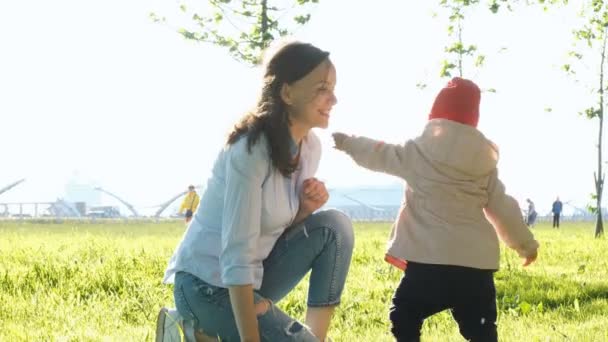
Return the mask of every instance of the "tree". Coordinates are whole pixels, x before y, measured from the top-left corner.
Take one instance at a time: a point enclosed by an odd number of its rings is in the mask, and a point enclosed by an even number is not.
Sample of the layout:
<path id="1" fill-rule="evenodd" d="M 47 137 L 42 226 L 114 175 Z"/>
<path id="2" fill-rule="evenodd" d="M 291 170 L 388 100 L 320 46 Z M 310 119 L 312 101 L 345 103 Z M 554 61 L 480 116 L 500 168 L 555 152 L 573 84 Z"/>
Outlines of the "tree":
<path id="1" fill-rule="evenodd" d="M 521 4 L 532 5 L 536 1 L 526 0 L 488 0 L 484 2 L 480 0 L 439 0 L 439 6 L 448 10 L 449 14 L 448 18 L 449 22 L 447 29 L 448 36 L 454 38 L 450 44 L 444 48 L 448 57 L 442 61 L 442 66 L 440 72 L 440 77 L 452 77 L 455 70 L 460 78 L 464 76 L 464 66 L 467 58 L 471 58 L 473 62 L 471 66 L 474 68 L 479 68 L 483 66 L 486 56 L 478 52 L 477 46 L 473 44 L 465 45 L 463 39 L 465 12 L 468 8 L 475 9 L 483 4 L 492 14 L 497 14 L 502 7 L 509 11 L 513 10 L 515 5 Z M 536 0 L 538 4 L 542 5 L 544 10 L 547 10 L 549 5 L 560 3 L 567 3 L 567 0 Z M 487 91 L 494 91 L 492 88 Z"/>
<path id="2" fill-rule="evenodd" d="M 459 77 L 464 77 L 463 64 L 465 57 L 475 58 L 474 67 L 481 67 L 486 57 L 480 54 L 474 55 L 477 51 L 477 46 L 472 44 L 467 46 L 463 43 L 464 13 L 466 7 L 478 5 L 481 1 L 477 0 L 440 0 L 440 6 L 449 10 L 449 24 L 447 28 L 448 36 L 455 39 L 444 49 L 447 54 L 447 58 L 442 61 L 442 66 L 440 72 L 440 77 L 452 77 L 453 70 L 457 71 Z"/>
<path id="3" fill-rule="evenodd" d="M 181 27 L 177 31 L 186 39 L 202 42 L 209 43 L 226 48 L 231 56 L 237 60 L 250 65 L 256 65 L 260 63 L 262 54 L 275 39 L 291 34 L 296 27 L 306 24 L 311 19 L 311 14 L 305 11 L 313 4 L 317 4 L 319 0 L 243 0 L 239 1 L 225 0 L 210 0 L 201 10 L 192 10 L 184 3 L 179 6 L 182 13 L 190 15 L 191 24 L 189 28 Z M 166 22 L 165 18 L 160 17 L 154 13 L 150 13 L 150 18 L 156 22 Z M 200 14 L 202 10 L 206 14 Z"/>
<path id="4" fill-rule="evenodd" d="M 595 193 L 591 195 L 596 205 L 590 205 L 589 209 L 597 215 L 596 222 L 595 237 L 603 236 L 602 199 L 605 176 L 603 169 L 603 141 L 603 125 L 605 82 L 606 53 L 608 33 L 608 9 L 603 0 L 589 0 L 584 3 L 582 14 L 585 21 L 582 27 L 573 31 L 574 41 L 574 49 L 568 54 L 572 59 L 572 63 L 563 65 L 564 71 L 573 76 L 585 76 L 581 71 L 589 70 L 588 78 L 581 82 L 591 86 L 593 92 L 597 95 L 596 104 L 579 113 L 589 119 L 598 119 L 597 166 L 597 170 L 594 174 L 594 181 Z M 588 62 L 595 64 L 596 68 L 589 68 Z M 596 83 L 596 88 L 590 85 Z M 579 66 L 575 72 L 575 65 Z"/>

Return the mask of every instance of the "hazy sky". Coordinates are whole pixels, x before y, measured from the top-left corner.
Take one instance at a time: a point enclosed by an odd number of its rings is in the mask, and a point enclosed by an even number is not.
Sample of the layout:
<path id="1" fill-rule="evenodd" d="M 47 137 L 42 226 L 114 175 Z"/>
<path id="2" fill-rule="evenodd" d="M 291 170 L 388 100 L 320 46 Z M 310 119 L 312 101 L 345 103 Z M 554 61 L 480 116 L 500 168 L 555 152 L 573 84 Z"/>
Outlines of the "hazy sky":
<path id="1" fill-rule="evenodd" d="M 180 22 L 170 18 L 171 25 L 154 24 L 148 17 L 150 10 L 176 19 L 179 2 L 154 0 L 59 1 L 24 0 L 0 2 L 0 116 L 2 120 L 0 187 L 24 177 L 27 182 L 0 196 L 0 202 L 29 201 L 52 201 L 65 195 L 65 184 L 69 181 L 99 185 L 142 207 L 161 203 L 191 183 L 203 184 L 230 125 L 255 102 L 260 82 L 260 70 L 233 61 L 222 48 L 185 41 L 174 30 Z M 498 92 L 482 94 L 480 129 L 501 148 L 500 174 L 509 192 L 522 202 L 527 196 L 536 200 L 539 211 L 546 212 L 555 196 L 585 204 L 593 188 L 593 171 L 596 167 L 597 123 L 579 117 L 577 113 L 595 102 L 589 90 L 559 70 L 572 43 L 571 31 L 577 23 L 575 0 L 566 9 L 543 12 L 538 8 L 523 9 L 511 14 L 492 15 L 485 8 L 468 14 L 464 35 L 465 42 L 475 43 L 486 56 L 486 64 L 481 70 L 465 70 L 465 76 L 473 79 L 483 88 L 495 88 Z M 446 40 L 446 16 L 432 16 L 432 1 L 381 1 L 348 1 L 322 1 L 314 8 L 311 22 L 293 35 L 329 51 L 338 71 L 337 95 L 339 103 L 333 110 L 329 129 L 316 131 L 325 145 L 319 174 L 329 187 L 386 184 L 398 179 L 362 170 L 344 155 L 331 149 L 330 132 L 342 131 L 400 143 L 421 133 L 433 99 L 445 81 L 437 77 Z M 420 81 L 429 84 L 423 91 L 415 87 Z M 115 200 L 103 197 L 111 205 Z"/>

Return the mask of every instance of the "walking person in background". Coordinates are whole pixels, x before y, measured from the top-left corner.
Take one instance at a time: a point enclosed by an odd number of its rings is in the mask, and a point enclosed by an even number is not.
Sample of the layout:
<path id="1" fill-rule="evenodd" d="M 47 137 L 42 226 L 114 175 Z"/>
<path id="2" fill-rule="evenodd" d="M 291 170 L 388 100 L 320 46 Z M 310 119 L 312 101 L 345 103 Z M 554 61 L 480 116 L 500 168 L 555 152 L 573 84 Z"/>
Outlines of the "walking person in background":
<path id="1" fill-rule="evenodd" d="M 196 193 L 194 185 L 188 185 L 188 191 L 182 202 L 179 210 L 179 214 L 185 214 L 185 222 L 188 223 L 191 221 L 194 212 L 199 204 L 200 198 L 198 194 Z"/>
<path id="2" fill-rule="evenodd" d="M 553 221 L 553 228 L 559 228 L 560 222 L 560 217 L 563 207 L 563 205 L 558 196 L 555 201 L 554 201 L 552 205 Z"/>
<path id="3" fill-rule="evenodd" d="M 527 226 L 530 227 L 534 226 L 536 218 L 537 218 L 537 213 L 535 209 L 535 205 L 533 201 L 528 198 L 526 200 L 528 204 L 527 217 Z"/>

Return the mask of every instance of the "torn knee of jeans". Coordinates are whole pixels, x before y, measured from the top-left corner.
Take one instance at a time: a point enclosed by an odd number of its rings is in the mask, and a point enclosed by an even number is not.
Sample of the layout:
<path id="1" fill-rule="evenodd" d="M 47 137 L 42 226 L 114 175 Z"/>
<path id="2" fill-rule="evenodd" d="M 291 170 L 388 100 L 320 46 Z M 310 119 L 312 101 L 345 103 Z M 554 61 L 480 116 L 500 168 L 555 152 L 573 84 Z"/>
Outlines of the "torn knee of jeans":
<path id="1" fill-rule="evenodd" d="M 300 321 L 293 320 L 284 329 L 286 336 L 290 337 L 307 336 L 315 336 L 314 334 L 308 326 L 299 322 Z M 309 339 L 304 338 L 307 340 Z"/>
<path id="2" fill-rule="evenodd" d="M 210 296 L 213 295 L 213 291 L 214 292 L 212 288 L 204 284 L 194 284 L 193 287 L 195 292 L 204 292 L 205 294 Z"/>
<path id="3" fill-rule="evenodd" d="M 297 321 L 293 321 L 286 327 L 285 332 L 286 332 L 288 336 L 291 336 L 300 333 L 305 329 L 306 329 L 304 325 Z"/>

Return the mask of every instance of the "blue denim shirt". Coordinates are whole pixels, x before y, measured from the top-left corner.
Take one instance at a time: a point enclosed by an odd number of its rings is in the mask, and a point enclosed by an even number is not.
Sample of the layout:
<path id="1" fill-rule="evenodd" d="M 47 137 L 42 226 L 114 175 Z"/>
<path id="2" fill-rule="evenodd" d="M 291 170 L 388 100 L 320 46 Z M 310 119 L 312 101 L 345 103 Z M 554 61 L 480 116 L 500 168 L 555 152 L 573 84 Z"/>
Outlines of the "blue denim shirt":
<path id="1" fill-rule="evenodd" d="M 170 261 L 163 282 L 172 284 L 175 272 L 182 271 L 190 273 L 210 284 L 222 287 L 251 284 L 256 289 L 260 288 L 263 275 L 263 260 L 268 256 L 276 241 L 286 228 L 290 226 L 298 211 L 300 187 L 305 179 L 313 177 L 317 170 L 321 153 L 321 146 L 318 137 L 312 131 L 302 140 L 299 167 L 290 177 L 285 177 L 271 165 L 266 139 L 263 135 L 252 148 L 250 154 L 247 147 L 247 140 L 244 136 L 232 145 L 226 147 L 219 153 L 198 208 L 187 230 Z"/>

